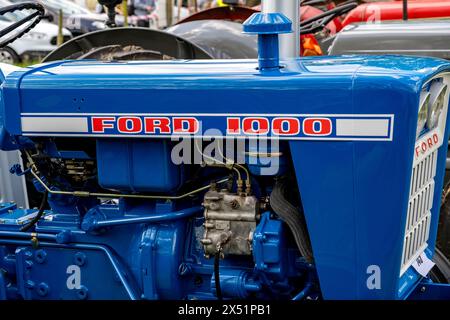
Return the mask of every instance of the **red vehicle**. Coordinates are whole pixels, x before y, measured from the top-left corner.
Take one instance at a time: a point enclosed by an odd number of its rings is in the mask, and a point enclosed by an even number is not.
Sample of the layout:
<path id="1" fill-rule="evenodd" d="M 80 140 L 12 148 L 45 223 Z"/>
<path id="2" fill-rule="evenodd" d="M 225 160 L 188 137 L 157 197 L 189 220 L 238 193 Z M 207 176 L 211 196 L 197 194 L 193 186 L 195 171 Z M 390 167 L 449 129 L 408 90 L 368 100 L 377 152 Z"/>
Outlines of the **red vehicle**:
<path id="1" fill-rule="evenodd" d="M 378 21 L 391 20 L 401 20 L 403 17 L 403 5 L 402 1 L 393 1 L 389 2 L 375 2 L 362 4 L 347 14 L 342 23 L 343 26 L 353 23 L 362 22 L 370 22 L 374 23 Z M 408 1 L 407 9 L 408 15 L 408 19 L 418 19 L 441 18 L 450 18 L 450 1 L 417 0 L 415 1 Z"/>
<path id="2" fill-rule="evenodd" d="M 311 5 L 302 5 L 300 8 L 300 21 L 305 21 L 324 13 L 324 11 L 318 8 Z M 332 20 L 334 21 L 329 22 L 326 27 L 332 35 L 338 32 L 342 29 L 342 25 L 340 19 L 336 18 Z M 334 3 L 326 7 L 330 10 L 336 7 Z M 258 11 L 262 10 L 260 5 L 259 5 L 252 8 Z"/>
<path id="3" fill-rule="evenodd" d="M 341 19 L 338 17 L 356 7 L 356 3 L 352 3 L 341 7 L 337 7 L 333 4 L 330 10 L 326 12 L 311 5 L 302 5 L 300 8 L 300 22 L 302 29 L 300 40 L 301 44 L 300 52 L 302 56 L 323 55 L 322 50 L 316 38 L 317 32 L 324 30 L 322 37 L 326 37 L 334 35 L 342 29 Z M 217 7 L 201 11 L 190 16 L 178 22 L 177 25 L 202 20 L 224 20 L 241 23 L 243 22 L 254 13 L 261 10 L 261 6 L 256 6 L 251 8 L 236 6 L 230 6 L 226 7 Z"/>

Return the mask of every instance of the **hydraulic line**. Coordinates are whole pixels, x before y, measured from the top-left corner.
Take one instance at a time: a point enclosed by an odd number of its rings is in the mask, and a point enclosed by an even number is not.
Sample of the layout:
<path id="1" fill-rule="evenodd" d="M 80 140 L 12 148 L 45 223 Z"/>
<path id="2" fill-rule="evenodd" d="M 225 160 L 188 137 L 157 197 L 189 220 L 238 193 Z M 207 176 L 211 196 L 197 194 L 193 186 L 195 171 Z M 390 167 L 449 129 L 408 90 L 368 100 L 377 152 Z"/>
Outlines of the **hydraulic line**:
<path id="1" fill-rule="evenodd" d="M 48 191 L 46 190 L 43 195 L 38 211 L 38 212 L 34 218 L 28 223 L 20 228 L 20 231 L 27 231 L 30 229 L 37 223 L 44 213 L 45 207 L 47 203 L 48 195 Z"/>
<path id="2" fill-rule="evenodd" d="M 78 197 L 88 197 L 111 198 L 124 198 L 147 199 L 152 199 L 175 200 L 180 200 L 192 195 L 209 189 L 211 185 L 204 186 L 184 194 L 176 196 L 152 195 L 128 194 L 101 193 L 83 191 L 67 191 L 51 190 L 43 180 L 31 168 L 30 172 L 36 179 L 45 189 L 49 194 L 53 194 L 66 195 Z M 218 183 L 224 183 L 228 181 L 228 178 L 223 179 L 216 182 Z"/>
<path id="3" fill-rule="evenodd" d="M 239 168 L 245 171 L 246 175 L 246 188 L 247 193 L 250 193 L 251 189 L 251 183 L 250 174 L 249 170 L 242 165 L 236 163 L 232 160 L 229 159 L 224 156 L 220 148 L 217 149 L 219 154 L 224 160 L 225 162 L 216 159 L 204 154 L 197 143 L 194 140 L 194 144 L 198 152 L 205 158 L 213 162 L 211 163 L 206 163 L 206 165 L 212 166 L 216 165 L 223 166 L 231 170 L 233 170 L 237 173 L 238 177 L 238 188 L 242 183 L 242 177 L 240 171 L 236 168 Z"/>
<path id="4" fill-rule="evenodd" d="M 285 198 L 287 187 L 286 179 L 281 178 L 277 180 L 270 196 L 270 205 L 275 212 L 289 227 L 293 235 L 298 248 L 300 252 L 307 262 L 312 263 L 313 259 L 312 251 L 305 220 L 304 215 L 293 205 Z"/>

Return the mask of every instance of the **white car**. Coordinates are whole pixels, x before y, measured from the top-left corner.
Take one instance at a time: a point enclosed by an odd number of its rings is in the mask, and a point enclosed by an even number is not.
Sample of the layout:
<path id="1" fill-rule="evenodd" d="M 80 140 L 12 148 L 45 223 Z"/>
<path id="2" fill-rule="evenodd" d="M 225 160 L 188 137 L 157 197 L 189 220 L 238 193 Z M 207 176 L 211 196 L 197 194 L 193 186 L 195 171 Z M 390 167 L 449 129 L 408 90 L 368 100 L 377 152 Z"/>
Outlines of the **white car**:
<path id="1" fill-rule="evenodd" d="M 0 62 L 15 64 L 28 60 L 31 61 L 40 59 L 44 57 L 49 53 L 57 48 L 57 44 L 58 26 L 44 21 L 41 22 L 29 32 L 20 38 L 11 43 L 6 47 L 0 49 Z M 1 16 L 0 17 L 0 30 L 23 18 L 27 14 L 23 12 L 18 11 Z M 63 28 L 63 36 L 65 41 L 69 40 L 73 36 L 67 29 Z M 0 8 L 11 4 L 9 1 L 0 0 Z"/>

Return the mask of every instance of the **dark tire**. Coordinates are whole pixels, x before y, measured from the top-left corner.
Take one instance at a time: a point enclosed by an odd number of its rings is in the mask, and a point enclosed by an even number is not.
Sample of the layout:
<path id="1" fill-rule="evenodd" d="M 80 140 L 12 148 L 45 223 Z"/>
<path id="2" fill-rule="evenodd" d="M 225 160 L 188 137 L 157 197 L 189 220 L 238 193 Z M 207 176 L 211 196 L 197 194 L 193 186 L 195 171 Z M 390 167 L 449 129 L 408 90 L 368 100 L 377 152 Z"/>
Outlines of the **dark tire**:
<path id="1" fill-rule="evenodd" d="M 71 59 L 93 59 L 106 61 L 119 60 L 125 61 L 136 60 L 195 59 L 213 59 L 208 53 L 196 45 L 178 36 L 161 31 L 144 28 L 133 27 L 131 28 L 115 28 L 91 32 L 78 37 L 66 42 L 43 59 L 43 62 Z"/>
<path id="2" fill-rule="evenodd" d="M 12 64 L 16 64 L 21 62 L 20 58 L 14 50 L 9 47 L 3 47 L 5 48 L 0 48 L 0 62 L 5 63 Z"/>
<path id="3" fill-rule="evenodd" d="M 439 225 L 437 241 L 437 246 L 447 259 L 450 259 L 450 184 L 448 181 L 444 188 L 443 192 L 443 196 L 441 204 L 439 221 Z"/>
<path id="4" fill-rule="evenodd" d="M 435 254 L 433 260 L 436 264 L 430 272 L 430 278 L 436 283 L 450 284 L 450 262 L 439 249 L 436 249 Z"/>

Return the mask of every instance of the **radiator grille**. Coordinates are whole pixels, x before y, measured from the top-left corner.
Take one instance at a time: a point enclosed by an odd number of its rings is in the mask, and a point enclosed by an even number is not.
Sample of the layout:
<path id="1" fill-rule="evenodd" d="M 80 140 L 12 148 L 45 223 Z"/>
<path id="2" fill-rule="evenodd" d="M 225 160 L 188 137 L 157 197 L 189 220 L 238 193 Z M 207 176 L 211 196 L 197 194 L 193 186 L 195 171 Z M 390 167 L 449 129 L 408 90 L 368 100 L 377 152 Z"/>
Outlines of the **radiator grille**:
<path id="1" fill-rule="evenodd" d="M 410 195 L 409 199 L 402 258 L 401 274 L 408 269 L 412 263 L 423 251 L 426 247 L 429 233 L 431 218 L 431 211 L 434 195 L 434 178 L 436 174 L 437 158 L 438 149 L 434 151 L 413 167 L 410 189 Z"/>

